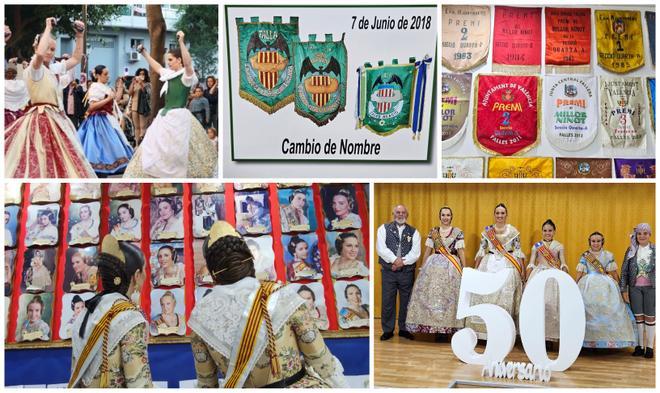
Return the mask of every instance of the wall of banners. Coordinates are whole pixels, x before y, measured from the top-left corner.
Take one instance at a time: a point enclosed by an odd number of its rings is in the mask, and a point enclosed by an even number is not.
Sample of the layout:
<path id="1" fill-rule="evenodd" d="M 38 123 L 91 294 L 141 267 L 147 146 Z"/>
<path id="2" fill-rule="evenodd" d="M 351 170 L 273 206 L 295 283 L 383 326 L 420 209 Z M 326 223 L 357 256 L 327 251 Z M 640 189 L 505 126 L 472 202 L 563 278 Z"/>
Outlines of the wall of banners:
<path id="1" fill-rule="evenodd" d="M 146 260 L 146 279 L 140 296 L 132 300 L 140 305 L 150 323 L 150 333 L 154 342 L 162 340 L 181 342 L 190 333 L 186 321 L 195 304 L 213 285 L 202 252 L 204 239 L 215 220 L 227 220 L 241 232 L 253 253 L 257 278 L 295 283 L 322 330 L 330 337 L 350 337 L 368 334 L 369 316 L 369 210 L 364 184 L 249 184 L 245 183 L 181 184 L 164 183 L 144 184 L 47 184 L 5 185 L 5 312 L 6 320 L 5 341 L 20 349 L 35 343 L 60 346 L 71 337 L 72 322 L 84 309 L 84 302 L 101 289 L 94 258 L 102 238 L 109 232 L 122 241 L 132 242 L 142 249 Z M 165 322 L 167 313 L 176 313 L 178 323 L 174 326 Z"/>
<path id="2" fill-rule="evenodd" d="M 443 5 L 441 9 L 442 23 L 442 174 L 444 178 L 467 177 L 506 177 L 647 178 L 655 175 L 655 6 L 582 6 L 538 7 Z"/>
<path id="3" fill-rule="evenodd" d="M 279 7 L 227 7 L 225 11 L 226 19 L 227 68 L 226 79 L 229 107 L 225 117 L 231 161 L 271 160 L 386 161 L 428 161 L 431 157 L 431 124 L 437 32 L 437 6 L 407 7 L 359 7 L 341 6 Z"/>

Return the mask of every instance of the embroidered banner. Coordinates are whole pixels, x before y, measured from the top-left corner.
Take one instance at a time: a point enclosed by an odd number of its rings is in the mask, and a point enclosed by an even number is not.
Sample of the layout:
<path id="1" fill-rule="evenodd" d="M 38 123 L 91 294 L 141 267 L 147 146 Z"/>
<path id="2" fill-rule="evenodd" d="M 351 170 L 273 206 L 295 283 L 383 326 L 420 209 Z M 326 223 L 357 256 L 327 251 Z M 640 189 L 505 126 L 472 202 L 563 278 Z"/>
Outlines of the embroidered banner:
<path id="1" fill-rule="evenodd" d="M 374 68 L 369 62 L 359 69 L 357 114 L 358 122 L 357 128 L 365 127 L 371 131 L 380 135 L 389 135 L 403 128 L 412 128 L 414 140 L 416 134 L 418 138 L 421 129 L 424 100 L 426 93 L 426 82 L 428 66 L 432 60 L 427 56 L 422 60 L 418 61 L 413 57 L 409 59 L 409 63 L 399 64 L 397 59 L 393 59 L 391 65 L 384 65 L 384 61 L 379 61 L 378 66 Z"/>
<path id="2" fill-rule="evenodd" d="M 583 149 L 592 143 L 598 134 L 598 115 L 596 93 L 596 77 L 564 76 L 546 76 L 544 86 L 545 93 L 543 103 L 544 107 L 545 127 L 546 136 L 551 144 L 560 149 L 568 151 L 577 151 Z"/>
<path id="3" fill-rule="evenodd" d="M 557 157 L 556 160 L 555 178 L 612 178 L 612 160 L 608 158 L 575 158 Z"/>
<path id="4" fill-rule="evenodd" d="M 614 158 L 615 168 L 615 173 L 617 178 L 655 178 L 655 159 L 620 159 Z"/>
<path id="5" fill-rule="evenodd" d="M 466 125 L 466 121 L 469 110 L 471 82 L 472 74 L 468 73 L 464 74 L 454 74 L 442 73 L 442 148 L 446 149 L 456 144 L 462 137 L 465 131 Z"/>
<path id="6" fill-rule="evenodd" d="M 488 160 L 488 178 L 553 178 L 553 158 L 538 157 L 522 158 L 524 157 L 490 157 Z"/>
<path id="7" fill-rule="evenodd" d="M 647 11 L 645 13 L 645 17 L 647 24 L 648 31 L 649 37 L 649 46 L 651 54 L 653 66 L 655 63 L 655 12 Z"/>
<path id="8" fill-rule="evenodd" d="M 534 8 L 499 6 L 495 6 L 493 41 L 493 72 L 540 73 L 542 40 L 541 8 Z"/>
<path id="9" fill-rule="evenodd" d="M 540 79 L 535 76 L 482 75 L 476 77 L 474 110 L 476 115 L 473 120 L 474 126 L 474 139 L 478 147 L 487 153 L 506 156 L 518 154 L 522 154 L 535 146 L 539 141 L 540 110 L 538 103 L 540 99 Z"/>
<path id="10" fill-rule="evenodd" d="M 655 115 L 656 112 L 655 107 L 655 101 L 656 79 L 653 77 L 647 77 L 647 91 L 649 99 L 650 114 L 651 122 L 654 132 L 655 130 Z"/>
<path id="11" fill-rule="evenodd" d="M 298 39 L 298 17 L 291 17 L 289 23 L 283 23 L 281 17 L 274 17 L 272 22 L 260 22 L 258 17 L 254 17 L 248 22 L 244 22 L 243 18 L 236 18 L 239 45 L 239 95 L 270 114 L 275 112 L 294 100 L 294 68 L 292 43 Z"/>
<path id="12" fill-rule="evenodd" d="M 453 158 L 449 157 L 447 158 L 443 157 L 442 162 L 442 177 L 447 179 L 456 178 L 483 178 L 484 174 L 484 157 Z"/>
<path id="13" fill-rule="evenodd" d="M 332 34 L 325 34 L 325 42 L 316 42 L 316 34 L 310 34 L 308 42 L 298 42 L 294 43 L 295 63 L 294 77 L 296 81 L 295 106 L 296 113 L 311 120 L 319 126 L 323 126 L 332 120 L 345 109 L 346 95 L 347 65 L 347 52 L 344 42 L 344 34 L 340 40 L 335 42 Z"/>
<path id="14" fill-rule="evenodd" d="M 473 68 L 485 62 L 487 58 L 490 44 L 491 14 L 489 6 L 449 5 L 442 5 L 443 16 L 442 23 L 442 64 L 451 71 L 462 72 Z"/>
<path id="15" fill-rule="evenodd" d="M 547 73 L 590 73 L 591 69 L 591 8 L 555 8 L 545 7 L 545 22 L 546 40 L 545 61 Z"/>
<path id="16" fill-rule="evenodd" d="M 643 33 L 642 35 L 641 15 L 640 11 L 596 10 L 595 16 L 598 64 L 607 70 L 617 73 L 625 73 L 643 66 L 644 62 Z"/>
<path id="17" fill-rule="evenodd" d="M 605 147 L 646 149 L 646 133 L 644 121 L 644 115 L 645 100 L 642 88 L 642 78 L 636 77 L 614 77 L 600 76 L 600 116 L 604 139 L 603 143 Z"/>

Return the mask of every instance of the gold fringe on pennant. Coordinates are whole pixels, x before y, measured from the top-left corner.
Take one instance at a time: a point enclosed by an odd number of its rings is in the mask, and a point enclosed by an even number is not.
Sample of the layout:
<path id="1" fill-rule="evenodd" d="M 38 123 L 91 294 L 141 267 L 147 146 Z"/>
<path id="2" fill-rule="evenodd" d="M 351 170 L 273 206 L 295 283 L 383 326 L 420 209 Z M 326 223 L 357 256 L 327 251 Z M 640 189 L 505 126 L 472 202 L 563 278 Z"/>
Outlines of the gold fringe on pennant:
<path id="1" fill-rule="evenodd" d="M 294 101 L 294 94 L 285 97 L 274 105 L 272 106 L 266 104 L 257 98 L 250 94 L 242 90 L 239 91 L 239 96 L 244 99 L 250 102 L 266 112 L 270 115 L 281 109 L 287 105 Z"/>
<path id="2" fill-rule="evenodd" d="M 581 65 L 550 65 L 546 64 L 545 69 L 547 74 L 591 74 L 592 69 L 591 64 Z"/>
<path id="3" fill-rule="evenodd" d="M 319 121 L 313 116 L 297 108 L 295 108 L 295 112 L 299 115 L 303 117 L 307 118 L 313 121 L 316 125 L 320 127 L 325 125 L 329 123 L 330 121 L 334 120 L 339 113 L 344 112 L 345 108 L 344 106 L 340 106 L 330 117 L 323 121 Z"/>

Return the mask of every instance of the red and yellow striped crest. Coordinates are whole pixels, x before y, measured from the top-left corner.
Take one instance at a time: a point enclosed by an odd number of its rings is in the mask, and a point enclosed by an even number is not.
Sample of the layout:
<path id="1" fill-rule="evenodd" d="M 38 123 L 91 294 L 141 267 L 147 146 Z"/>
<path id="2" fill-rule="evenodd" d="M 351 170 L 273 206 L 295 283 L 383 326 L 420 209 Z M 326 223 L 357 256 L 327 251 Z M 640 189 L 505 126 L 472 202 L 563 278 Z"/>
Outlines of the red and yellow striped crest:
<path id="1" fill-rule="evenodd" d="M 261 84 L 267 89 L 273 89 L 277 85 L 278 81 L 278 71 L 259 71 L 259 79 Z M 257 58 L 257 64 L 276 64 L 281 61 L 279 53 L 272 51 L 266 52 L 259 52 Z"/>

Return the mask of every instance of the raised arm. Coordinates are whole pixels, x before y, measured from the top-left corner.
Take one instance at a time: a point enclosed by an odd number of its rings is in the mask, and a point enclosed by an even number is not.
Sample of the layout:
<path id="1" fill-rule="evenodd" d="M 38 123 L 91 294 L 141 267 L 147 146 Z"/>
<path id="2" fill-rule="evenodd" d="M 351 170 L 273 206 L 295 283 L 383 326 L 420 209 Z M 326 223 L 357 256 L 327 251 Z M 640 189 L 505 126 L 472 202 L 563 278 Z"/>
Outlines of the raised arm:
<path id="1" fill-rule="evenodd" d="M 184 37 L 185 39 L 185 33 L 181 31 L 177 31 L 177 37 L 181 52 L 183 65 L 185 69 L 185 75 L 189 77 L 193 76 L 194 74 L 191 57 L 187 47 L 186 48 Z"/>
<path id="2" fill-rule="evenodd" d="M 51 35 L 52 29 L 55 22 L 55 18 L 50 17 L 45 19 L 45 29 L 41 35 L 35 52 L 35 56 L 32 62 L 32 66 L 35 71 L 40 69 L 47 51 L 49 50 L 50 42 L 52 40 Z"/>
<path id="3" fill-rule="evenodd" d="M 75 39 L 76 45 L 73 53 L 71 57 L 65 61 L 65 67 L 67 71 L 73 68 L 78 65 L 81 61 L 83 56 L 83 39 L 85 28 L 85 24 L 81 21 L 75 21 L 74 24 L 75 35 Z"/>
<path id="4" fill-rule="evenodd" d="M 150 66 L 155 71 L 160 75 L 163 68 L 156 60 L 154 60 L 146 50 L 143 45 L 139 44 L 137 48 L 137 51 L 143 56 Z"/>

